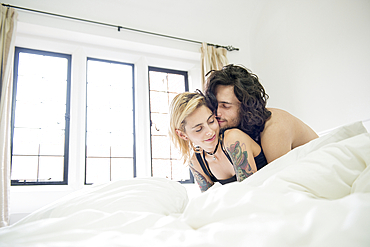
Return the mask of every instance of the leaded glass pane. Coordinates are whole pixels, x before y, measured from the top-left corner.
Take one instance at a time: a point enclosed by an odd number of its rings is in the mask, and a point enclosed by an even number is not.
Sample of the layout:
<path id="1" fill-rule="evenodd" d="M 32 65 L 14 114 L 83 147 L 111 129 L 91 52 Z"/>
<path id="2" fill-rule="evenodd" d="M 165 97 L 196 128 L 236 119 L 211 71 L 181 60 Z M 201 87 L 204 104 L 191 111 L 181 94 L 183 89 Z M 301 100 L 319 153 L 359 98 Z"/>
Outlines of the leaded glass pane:
<path id="1" fill-rule="evenodd" d="M 167 92 L 167 86 L 168 88 L 167 81 L 167 76 L 168 74 L 166 73 L 154 71 L 151 71 L 149 72 L 150 78 L 149 77 L 150 83 L 150 90 L 152 91 L 156 91 Z"/>
<path id="2" fill-rule="evenodd" d="M 63 164 L 64 160 L 63 157 L 43 156 L 42 155 L 39 159 L 39 180 L 44 181 L 59 181 L 63 180 Z"/>
<path id="3" fill-rule="evenodd" d="M 169 108 L 173 98 L 179 93 L 185 92 L 186 86 L 186 72 L 179 73 L 164 69 L 154 69 L 149 72 L 150 94 L 151 126 L 152 167 L 152 175 L 155 177 L 163 177 L 178 181 L 190 180 L 190 172 L 188 166 L 184 165 L 179 152 L 172 143 L 168 135 L 169 125 Z"/>
<path id="4" fill-rule="evenodd" d="M 12 159 L 12 170 L 11 174 L 12 180 L 25 180 L 36 181 L 38 173 L 37 174 L 38 164 L 38 157 L 36 156 L 13 156 Z"/>
<path id="5" fill-rule="evenodd" d="M 170 158 L 170 141 L 168 137 L 169 136 L 152 136 L 152 158 Z"/>
<path id="6" fill-rule="evenodd" d="M 172 74 L 168 74 L 168 82 L 169 80 L 168 87 L 168 92 L 172 92 L 177 94 L 185 91 L 184 75 Z"/>
<path id="7" fill-rule="evenodd" d="M 110 159 L 109 157 L 107 158 L 87 158 L 86 161 L 86 183 L 90 184 L 91 183 L 102 183 L 110 181 Z"/>
<path id="8" fill-rule="evenodd" d="M 114 181 L 122 179 L 126 179 L 134 177 L 133 176 L 133 159 L 125 158 L 112 158 L 111 161 L 111 169 L 112 171 L 111 176 L 111 180 Z"/>
<path id="9" fill-rule="evenodd" d="M 152 161 L 152 165 L 153 177 L 160 177 L 165 178 L 172 179 L 172 169 L 171 162 L 170 160 L 162 159 L 153 159 Z"/>
<path id="10" fill-rule="evenodd" d="M 168 93 L 167 92 L 163 92 L 151 91 L 150 94 L 151 108 L 151 112 L 160 113 L 168 113 L 169 109 Z"/>

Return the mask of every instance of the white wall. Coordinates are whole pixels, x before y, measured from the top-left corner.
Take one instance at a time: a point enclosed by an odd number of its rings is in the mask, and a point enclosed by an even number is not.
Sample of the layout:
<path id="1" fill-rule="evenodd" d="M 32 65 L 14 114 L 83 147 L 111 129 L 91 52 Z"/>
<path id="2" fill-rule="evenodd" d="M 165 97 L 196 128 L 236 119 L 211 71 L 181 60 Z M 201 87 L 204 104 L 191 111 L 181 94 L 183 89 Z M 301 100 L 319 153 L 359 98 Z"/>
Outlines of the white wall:
<path id="1" fill-rule="evenodd" d="M 250 37 L 251 42 L 250 46 L 251 50 L 250 57 L 252 69 L 260 78 L 270 96 L 269 106 L 277 107 L 286 109 L 306 122 L 318 132 L 358 120 L 370 119 L 370 0 L 304 0 L 300 1 L 290 0 L 261 0 L 257 6 L 258 12 L 254 17 Z"/>
<path id="2" fill-rule="evenodd" d="M 23 0 L 10 0 L 5 3 L 13 5 L 70 16 L 137 29 L 204 42 L 225 45 L 231 45 L 240 48 L 240 52 L 234 52 L 229 54 L 230 59 L 238 63 L 244 64 L 248 62 L 248 44 L 246 41 L 248 36 L 245 30 L 246 23 L 245 19 L 246 13 L 245 9 L 239 6 L 248 6 L 248 1 L 231 0 L 226 3 L 220 0 L 208 0 L 204 1 L 192 0 L 178 0 L 174 1 L 168 0 L 103 0 L 65 0 L 61 1 L 55 0 L 39 0 L 35 1 Z M 100 33 L 104 35 L 124 40 L 134 40 L 135 42 L 148 43 L 155 45 L 194 51 L 199 52 L 200 45 L 180 41 L 172 42 L 165 38 L 153 38 L 153 36 L 143 35 L 138 35 L 134 32 L 128 31 L 114 32 L 114 29 L 108 29 L 105 33 Z M 38 17 L 40 14 L 27 14 L 23 13 L 18 20 L 36 23 L 48 26 L 53 26 L 57 25 L 57 20 L 50 20 L 46 22 L 44 17 Z M 94 26 L 88 25 L 76 25 L 76 22 L 72 21 L 67 25 L 62 23 L 61 28 L 77 30 L 91 33 L 95 31 Z M 233 12 L 224 12 L 225 8 L 233 9 Z"/>

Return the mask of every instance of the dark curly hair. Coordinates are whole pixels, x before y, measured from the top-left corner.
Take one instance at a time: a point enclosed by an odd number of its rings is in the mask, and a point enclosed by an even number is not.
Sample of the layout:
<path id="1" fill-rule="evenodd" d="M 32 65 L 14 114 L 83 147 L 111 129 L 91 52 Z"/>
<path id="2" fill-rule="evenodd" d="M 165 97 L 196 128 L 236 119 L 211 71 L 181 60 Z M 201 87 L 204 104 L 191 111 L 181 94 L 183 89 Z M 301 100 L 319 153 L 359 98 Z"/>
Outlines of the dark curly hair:
<path id="1" fill-rule="evenodd" d="M 207 80 L 205 93 L 209 106 L 213 112 L 217 112 L 218 103 L 215 94 L 215 90 L 218 85 L 234 86 L 234 94 L 241 103 L 240 113 L 241 121 L 238 127 L 246 133 L 258 143 L 260 143 L 260 133 L 264 130 L 265 122 L 271 117 L 271 112 L 266 109 L 266 102 L 269 97 L 266 93 L 257 76 L 244 67 L 230 64 L 217 71 L 210 71 Z"/>

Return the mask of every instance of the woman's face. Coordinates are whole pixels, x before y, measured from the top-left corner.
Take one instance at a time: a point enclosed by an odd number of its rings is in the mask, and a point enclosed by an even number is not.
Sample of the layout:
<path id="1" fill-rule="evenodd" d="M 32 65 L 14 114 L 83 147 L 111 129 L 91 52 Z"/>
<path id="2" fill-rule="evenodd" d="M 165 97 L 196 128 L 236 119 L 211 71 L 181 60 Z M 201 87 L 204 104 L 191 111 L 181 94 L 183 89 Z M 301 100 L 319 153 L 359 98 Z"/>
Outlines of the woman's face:
<path id="1" fill-rule="evenodd" d="M 215 116 L 207 106 L 201 106 L 186 118 L 185 133 L 182 133 L 196 146 L 201 146 L 204 150 L 209 152 L 213 152 L 218 142 L 219 130 L 219 126 Z"/>

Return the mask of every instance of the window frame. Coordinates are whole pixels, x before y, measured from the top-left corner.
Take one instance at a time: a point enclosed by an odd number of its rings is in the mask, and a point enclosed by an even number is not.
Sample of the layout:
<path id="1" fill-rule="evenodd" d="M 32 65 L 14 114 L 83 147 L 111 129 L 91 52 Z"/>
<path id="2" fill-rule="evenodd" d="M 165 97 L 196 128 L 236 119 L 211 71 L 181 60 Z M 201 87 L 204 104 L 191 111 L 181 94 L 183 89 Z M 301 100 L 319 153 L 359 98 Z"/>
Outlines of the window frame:
<path id="1" fill-rule="evenodd" d="M 22 52 L 27 53 L 38 55 L 43 55 L 57 57 L 66 58 L 68 62 L 67 67 L 66 98 L 65 126 L 64 144 L 63 181 L 28 181 L 11 180 L 11 186 L 17 186 L 24 185 L 28 186 L 33 185 L 68 185 L 69 157 L 70 118 L 71 85 L 72 69 L 72 55 L 70 54 L 27 48 L 16 46 L 14 52 L 13 84 L 12 100 L 11 131 L 11 168 L 12 170 L 13 147 L 13 143 L 15 119 L 16 99 L 18 83 L 19 54 Z"/>
<path id="2" fill-rule="evenodd" d="M 84 138 L 85 146 L 84 144 L 85 149 L 84 166 L 84 185 L 91 185 L 94 183 L 87 183 L 86 180 L 86 175 L 87 168 L 86 170 L 87 158 L 87 105 L 87 97 L 88 99 L 87 88 L 88 84 L 87 77 L 87 71 L 88 61 L 96 61 L 112 63 L 118 64 L 127 65 L 131 66 L 132 70 L 132 97 L 133 103 L 132 101 L 133 107 L 133 160 L 133 178 L 136 177 L 136 139 L 135 110 L 135 64 L 131 63 L 122 62 L 106 59 L 94 58 L 90 56 L 86 57 L 86 80 L 85 84 L 86 88 L 85 94 L 86 98 L 85 109 L 85 140 Z"/>
<path id="3" fill-rule="evenodd" d="M 183 75 L 185 79 L 185 92 L 189 91 L 188 71 L 175 70 L 166 68 L 156 67 L 152 66 L 148 66 L 148 80 L 149 108 L 150 131 L 150 145 L 151 165 L 151 176 L 153 176 L 152 169 L 153 169 L 152 140 L 152 131 L 151 126 L 152 128 L 151 111 L 150 104 L 151 100 L 150 95 L 150 82 L 149 80 L 151 71 L 166 73 L 173 74 Z M 194 178 L 192 173 L 189 167 L 190 179 L 178 181 L 176 181 L 182 184 L 193 184 L 194 182 Z"/>

